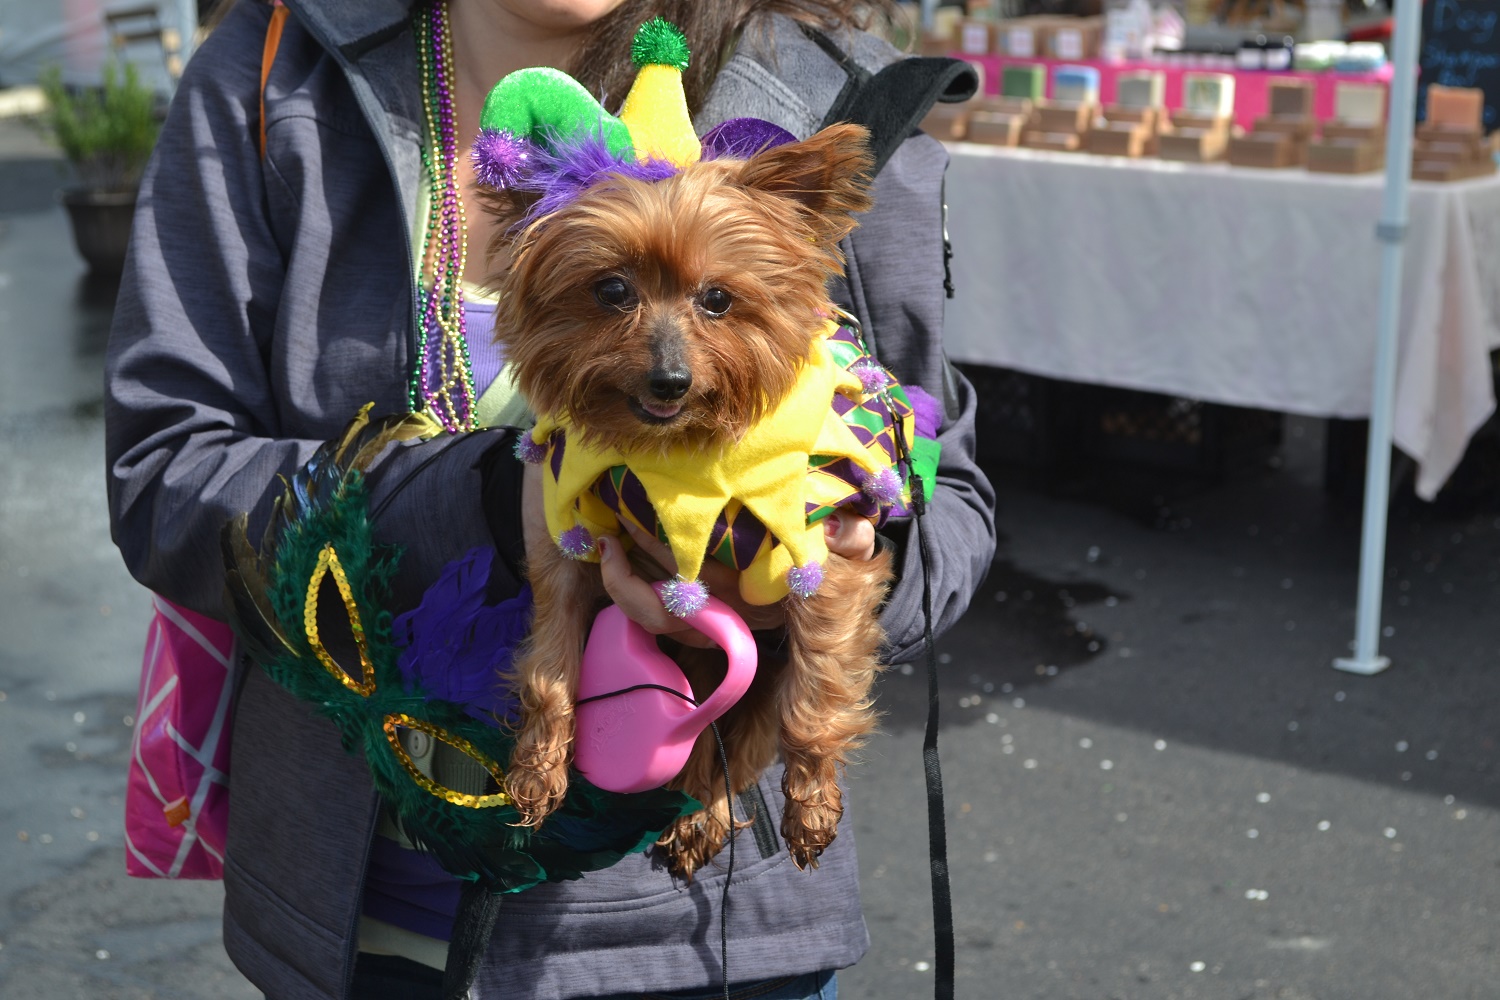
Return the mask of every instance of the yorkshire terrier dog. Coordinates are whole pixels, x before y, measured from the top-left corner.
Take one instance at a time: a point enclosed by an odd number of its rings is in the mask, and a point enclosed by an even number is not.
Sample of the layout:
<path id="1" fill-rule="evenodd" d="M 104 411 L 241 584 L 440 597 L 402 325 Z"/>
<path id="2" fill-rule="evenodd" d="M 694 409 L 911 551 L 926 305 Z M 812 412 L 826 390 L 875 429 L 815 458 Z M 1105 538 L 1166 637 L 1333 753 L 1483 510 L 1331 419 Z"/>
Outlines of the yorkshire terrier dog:
<path id="1" fill-rule="evenodd" d="M 501 194 L 488 203 L 501 222 L 493 256 L 506 261 L 491 283 L 499 292 L 495 331 L 521 390 L 538 413 L 565 413 L 582 440 L 630 452 L 686 446 L 706 454 L 734 447 L 748 429 L 792 390 L 830 303 L 826 283 L 842 269 L 839 241 L 856 226 L 855 214 L 869 209 L 867 132 L 857 125 L 834 125 L 805 140 L 768 148 L 745 159 L 708 159 L 656 181 L 616 177 L 590 187 L 546 216 L 515 224 L 528 205 Z M 810 866 L 833 840 L 843 808 L 837 774 L 875 723 L 871 697 L 882 636 L 877 617 L 892 575 L 889 553 L 880 550 L 867 562 L 829 554 L 820 588 L 810 595 L 785 597 L 786 660 L 762 665 L 750 690 L 720 722 L 734 792 L 745 790 L 779 755 L 785 763 L 783 836 L 798 867 Z M 598 568 L 548 546 L 528 555 L 536 608 L 532 637 L 513 669 L 522 715 L 505 788 L 528 825 L 540 825 L 565 797 L 575 730 L 574 707 L 581 654 L 593 616 L 606 601 Z M 659 843 L 675 873 L 689 877 L 719 851 L 732 827 L 716 742 L 705 731 L 673 785 L 706 806 L 668 829 Z M 725 674 L 721 652 L 683 648 L 674 653 L 700 700 Z"/>

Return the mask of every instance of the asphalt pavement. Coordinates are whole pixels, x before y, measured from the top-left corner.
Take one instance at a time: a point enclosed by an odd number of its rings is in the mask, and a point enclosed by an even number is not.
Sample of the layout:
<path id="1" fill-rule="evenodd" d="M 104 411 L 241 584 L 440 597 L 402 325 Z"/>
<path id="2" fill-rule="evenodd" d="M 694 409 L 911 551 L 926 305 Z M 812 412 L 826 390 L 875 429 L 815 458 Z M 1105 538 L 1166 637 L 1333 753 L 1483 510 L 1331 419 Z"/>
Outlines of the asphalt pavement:
<path id="1" fill-rule="evenodd" d="M 1482 496 L 1442 509 L 1400 502 L 1391 533 L 1383 646 L 1394 666 L 1375 678 L 1332 671 L 1352 635 L 1359 512 L 1322 491 L 1323 422 L 1293 419 L 1275 460 L 1216 482 L 1099 473 L 1060 484 L 997 468 L 1001 546 L 995 566 L 961 625 L 941 641 L 944 774 L 959 953 L 958 996 L 1034 1000 L 1387 1000 L 1497 997 L 1496 917 L 1500 915 L 1500 805 L 1495 716 L 1500 679 L 1500 504 Z M 257 997 L 221 951 L 218 884 L 130 880 L 123 872 L 123 791 L 148 597 L 127 575 L 109 538 L 104 499 L 100 371 L 114 288 L 85 275 L 52 192 L 63 178 L 55 154 L 17 122 L 0 120 L 0 588 L 0 997 L 42 1000 Z M 926 683 L 920 670 L 892 670 L 881 683 L 886 726 L 852 774 L 852 830 L 861 845 L 863 901 L 874 944 L 864 962 L 839 976 L 842 997 L 892 1000 L 931 996 L 933 962 L 921 745 Z"/>

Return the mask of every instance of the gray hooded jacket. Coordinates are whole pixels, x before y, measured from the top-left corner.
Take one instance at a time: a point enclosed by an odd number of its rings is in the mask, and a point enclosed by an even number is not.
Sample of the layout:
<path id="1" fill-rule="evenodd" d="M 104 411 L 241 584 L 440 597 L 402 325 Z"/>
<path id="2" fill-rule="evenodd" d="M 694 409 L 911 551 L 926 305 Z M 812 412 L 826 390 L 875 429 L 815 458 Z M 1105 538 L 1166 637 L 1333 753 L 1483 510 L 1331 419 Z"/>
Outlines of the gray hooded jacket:
<path id="1" fill-rule="evenodd" d="M 376 413 L 403 411 L 414 351 L 412 230 L 421 166 L 422 120 L 417 62 L 408 25 L 410 0 L 287 0 L 293 12 L 265 90 L 266 156 L 258 154 L 261 51 L 271 7 L 242 1 L 196 54 L 181 83 L 145 181 L 107 355 L 107 455 L 113 535 L 133 575 L 152 590 L 209 615 L 222 615 L 218 535 L 225 520 L 248 510 L 255 539 L 281 483 L 370 400 Z M 251 668 L 236 707 L 224 935 L 231 958 L 271 998 L 344 998 L 352 974 L 363 877 L 378 805 L 363 761 L 342 750 L 334 727 Z M 863 322 L 881 358 L 902 381 L 925 386 L 947 403 L 937 492 L 930 514 L 934 624 L 941 631 L 961 614 L 993 557 L 993 494 L 972 460 L 974 396 L 942 355 L 943 264 L 941 186 L 946 157 L 939 143 L 919 134 L 904 143 L 874 184 L 875 207 L 849 241 L 848 283 L 838 296 Z M 710 867 L 686 887 L 642 854 L 576 883 L 540 886 L 507 901 L 474 995 L 528 1000 L 688 988 L 718 982 L 721 869 Z M 851 821 L 815 871 L 799 872 L 779 844 L 742 837 L 728 908 L 729 961 L 735 979 L 797 974 L 855 963 L 869 943 L 859 906 Z M 481 508 L 477 458 L 507 432 L 485 431 L 393 449 L 370 473 L 372 505 L 387 504 L 376 530 L 405 550 L 395 605 L 409 608 L 445 562 L 490 540 Z M 845 81 L 845 72 L 787 21 L 776 19 L 767 32 L 748 32 L 700 112 L 699 131 L 731 116 L 773 119 L 802 138 L 813 132 Z M 891 661 L 915 658 L 921 646 L 919 557 L 896 525 L 901 578 L 884 613 Z M 862 64 L 876 69 L 898 55 L 872 38 L 842 39 Z M 779 774 L 770 773 L 760 787 L 773 831 L 779 827 Z"/>

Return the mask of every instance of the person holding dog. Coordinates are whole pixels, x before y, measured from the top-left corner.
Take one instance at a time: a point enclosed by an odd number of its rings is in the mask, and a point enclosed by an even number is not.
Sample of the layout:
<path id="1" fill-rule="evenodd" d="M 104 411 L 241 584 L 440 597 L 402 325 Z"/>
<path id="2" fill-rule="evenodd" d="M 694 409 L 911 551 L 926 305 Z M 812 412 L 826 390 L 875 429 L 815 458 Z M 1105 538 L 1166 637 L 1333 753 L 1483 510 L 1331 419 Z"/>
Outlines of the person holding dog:
<path id="1" fill-rule="evenodd" d="M 531 64 L 562 67 L 608 102 L 629 88 L 628 42 L 635 26 L 661 14 L 684 28 L 696 57 L 683 82 L 700 132 L 734 116 L 766 118 L 802 138 L 814 132 L 850 76 L 820 41 L 837 40 L 847 61 L 869 71 L 899 56 L 856 28 L 865 6 L 836 0 L 750 0 L 728 5 L 659 0 L 448 0 L 438 6 L 289 1 L 290 17 L 254 0 L 239 0 L 187 69 L 146 177 L 108 353 L 107 453 L 113 535 L 135 577 L 183 606 L 223 618 L 222 525 L 244 511 L 258 539 L 283 485 L 368 402 L 376 413 L 427 412 L 443 432 L 386 449 L 366 475 L 378 540 L 402 550 L 389 610 L 406 612 L 457 557 L 480 546 L 502 550 L 489 584 L 497 599 L 519 593 L 523 512 L 538 507 L 511 452 L 517 403 L 489 337 L 481 288 L 493 233 L 465 157 L 443 159 L 472 143 L 484 95 L 498 78 Z M 457 884 L 403 842 L 383 816 L 364 763 L 340 747 L 337 731 L 254 669 L 245 669 L 236 703 L 224 938 L 233 961 L 267 997 L 438 997 Z M 940 145 L 920 134 L 902 143 L 871 186 L 875 206 L 844 244 L 849 266 L 834 299 L 862 320 L 872 351 L 903 383 L 924 386 L 940 401 L 942 458 L 924 530 L 932 533 L 931 595 L 938 631 L 960 616 L 994 554 L 993 493 L 973 460 L 974 391 L 945 361 L 940 343 L 944 276 Z M 473 995 L 542 998 L 718 995 L 721 869 L 715 861 L 685 884 L 643 853 L 577 881 L 542 885 L 506 899 Z M 852 835 L 845 829 L 808 873 L 794 865 L 774 835 L 781 778 L 774 767 L 737 800 L 741 850 L 724 925 L 735 995 L 787 1000 L 834 995 L 834 970 L 854 964 L 867 948 Z M 881 617 L 890 662 L 913 660 L 921 648 L 923 567 L 900 522 L 877 535 L 865 517 L 830 518 L 829 550 L 855 561 L 892 548 L 898 577 Z M 660 604 L 643 568 L 606 544 L 601 573 L 608 596 L 650 631 L 696 641 Z M 734 572 L 706 563 L 703 578 L 716 595 L 736 592 Z M 776 629 L 777 610 L 740 608 L 754 628 Z M 669 570 L 672 554 L 643 536 L 636 543 Z M 274 60 L 262 59 L 271 26 L 281 29 Z"/>

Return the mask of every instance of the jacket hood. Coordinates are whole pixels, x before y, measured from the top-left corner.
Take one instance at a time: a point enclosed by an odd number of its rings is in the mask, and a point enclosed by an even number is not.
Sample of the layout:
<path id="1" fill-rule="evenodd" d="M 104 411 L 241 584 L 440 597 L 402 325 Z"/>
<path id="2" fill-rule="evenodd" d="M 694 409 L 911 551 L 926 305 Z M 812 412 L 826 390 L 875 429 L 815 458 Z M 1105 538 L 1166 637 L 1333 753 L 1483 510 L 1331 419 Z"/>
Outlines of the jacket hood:
<path id="1" fill-rule="evenodd" d="M 356 61 L 367 52 L 403 32 L 415 0 L 283 0 L 294 16 L 325 44 L 349 61 Z"/>

